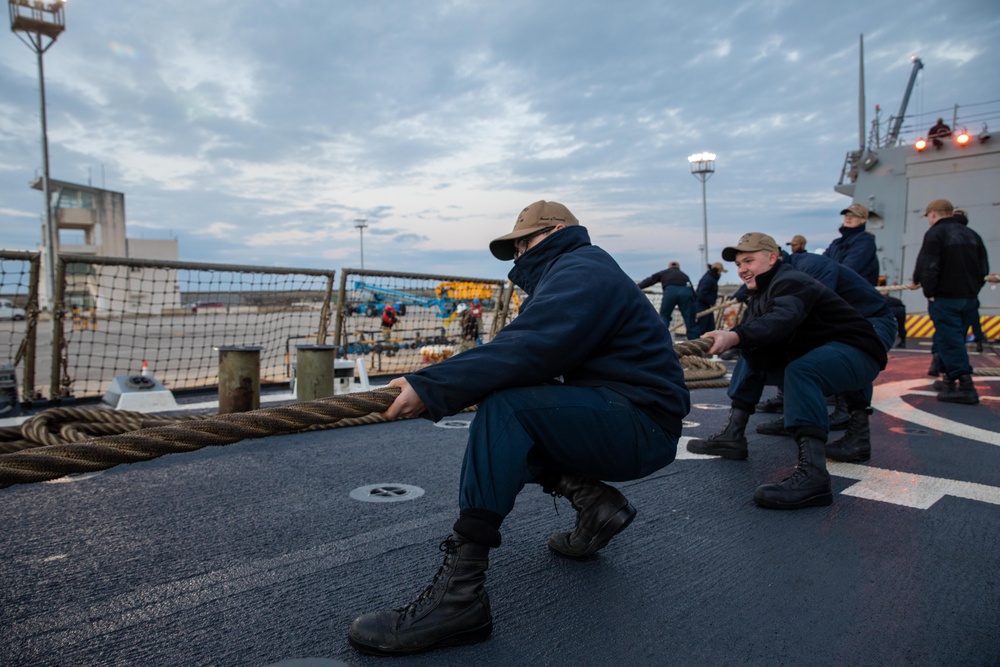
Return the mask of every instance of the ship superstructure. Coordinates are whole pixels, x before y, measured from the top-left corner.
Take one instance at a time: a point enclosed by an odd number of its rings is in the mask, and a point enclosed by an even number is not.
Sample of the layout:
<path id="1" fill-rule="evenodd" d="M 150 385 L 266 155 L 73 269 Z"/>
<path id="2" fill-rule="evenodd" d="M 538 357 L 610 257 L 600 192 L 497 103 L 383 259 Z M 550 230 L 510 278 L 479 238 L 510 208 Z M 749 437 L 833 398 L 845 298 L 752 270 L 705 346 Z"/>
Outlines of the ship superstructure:
<path id="1" fill-rule="evenodd" d="M 1000 270 L 1000 143 L 991 137 L 989 126 L 1000 124 L 1000 100 L 956 106 L 945 111 L 934 111 L 916 116 L 906 116 L 906 102 L 923 62 L 914 57 L 913 67 L 899 113 L 884 123 L 877 115 L 861 148 L 848 153 L 835 190 L 868 207 L 874 213 L 867 227 L 876 236 L 881 273 L 889 285 L 910 283 L 916 259 L 928 226 L 923 214 L 927 203 L 938 198 L 947 199 L 968 215 L 970 227 L 982 237 L 990 257 L 992 271 Z M 979 294 L 983 310 L 1000 308 L 1000 290 L 986 286 Z M 926 300 L 920 291 L 903 291 L 900 295 L 908 309 L 921 310 L 926 308 Z M 928 133 L 938 118 L 943 118 L 949 129 L 948 136 L 931 137 Z"/>

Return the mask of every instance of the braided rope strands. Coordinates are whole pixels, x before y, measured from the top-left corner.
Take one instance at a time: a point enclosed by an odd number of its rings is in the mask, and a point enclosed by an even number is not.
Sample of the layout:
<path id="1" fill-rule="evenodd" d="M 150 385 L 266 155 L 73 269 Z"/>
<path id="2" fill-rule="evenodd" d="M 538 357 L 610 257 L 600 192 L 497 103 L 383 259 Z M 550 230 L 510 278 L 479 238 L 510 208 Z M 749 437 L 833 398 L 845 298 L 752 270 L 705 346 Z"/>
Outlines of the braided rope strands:
<path id="1" fill-rule="evenodd" d="M 695 339 L 695 340 L 676 342 L 673 346 L 675 351 L 678 355 L 684 372 L 685 383 L 688 388 L 715 388 L 728 386 L 729 382 L 723 379 L 727 371 L 723 364 L 705 359 L 704 354 L 712 347 L 712 341 L 708 339 Z"/>
<path id="2" fill-rule="evenodd" d="M 103 470 L 120 464 L 149 460 L 170 453 L 194 451 L 206 446 L 222 446 L 243 440 L 304 431 L 342 420 L 355 420 L 385 411 L 399 393 L 399 388 L 387 387 L 376 390 L 335 396 L 314 401 L 241 413 L 225 414 L 183 424 L 175 424 L 141 429 L 122 434 L 99 437 L 78 443 L 46 445 L 27 450 L 0 455 L 0 488 L 18 484 L 46 481 L 70 474 Z"/>
<path id="3" fill-rule="evenodd" d="M 977 368 L 973 368 L 973 374 L 980 376 L 1000 376 L 1000 367 L 981 367 Z"/>
<path id="4" fill-rule="evenodd" d="M 57 408 L 38 413 L 18 428 L 0 428 L 0 487 L 51 480 L 69 474 L 99 471 L 121 464 L 149 460 L 167 454 L 193 451 L 208 446 L 222 446 L 248 439 L 384 421 L 379 414 L 389 407 L 400 391 L 397 387 L 384 387 L 372 391 L 354 393 L 249 412 L 220 415 L 152 415 L 128 411 Z M 703 358 L 712 343 L 708 338 L 674 343 L 674 349 L 680 358 L 687 387 L 725 387 L 725 365 Z"/>

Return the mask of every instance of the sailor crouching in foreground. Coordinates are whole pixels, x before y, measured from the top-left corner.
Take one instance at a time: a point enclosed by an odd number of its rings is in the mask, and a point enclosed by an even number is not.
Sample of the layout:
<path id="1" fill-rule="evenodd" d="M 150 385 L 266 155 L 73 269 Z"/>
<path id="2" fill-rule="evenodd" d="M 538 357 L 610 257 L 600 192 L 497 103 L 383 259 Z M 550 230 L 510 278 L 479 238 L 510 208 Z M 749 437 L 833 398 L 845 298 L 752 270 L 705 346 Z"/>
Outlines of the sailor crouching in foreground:
<path id="1" fill-rule="evenodd" d="M 722 258 L 736 263 L 737 272 L 748 288 L 747 310 L 741 323 L 729 331 L 711 331 L 703 335 L 715 341 L 707 354 L 717 354 L 738 346 L 742 351 L 727 392 L 733 404 L 725 430 L 705 440 L 689 441 L 688 451 L 740 460 L 747 458 L 746 424 L 767 383 L 784 389 L 784 423 L 799 447 L 798 463 L 792 474 L 782 482 L 760 485 L 753 496 L 758 506 L 777 509 L 794 509 L 832 504 L 832 491 L 823 453 L 830 426 L 824 395 L 851 394 L 854 405 L 867 405 L 864 393 L 887 363 L 886 352 L 871 323 L 833 291 L 780 259 L 780 249 L 772 237 L 761 233 L 747 233 L 734 246 L 723 249 Z"/>
<path id="2" fill-rule="evenodd" d="M 618 490 L 598 480 L 623 481 L 645 477 L 672 462 L 690 400 L 668 329 L 644 294 L 607 253 L 590 243 L 588 233 L 564 205 L 540 200 L 523 209 L 512 232 L 491 242 L 490 250 L 499 260 L 515 260 L 508 277 L 529 294 L 517 317 L 491 341 L 390 383 L 403 391 L 384 414 L 386 418 L 423 416 L 436 421 L 479 402 L 479 409 L 471 425 L 460 481 L 458 518 L 441 547 L 445 559 L 433 580 L 415 600 L 396 609 L 365 614 L 354 621 L 349 631 L 349 643 L 360 652 L 379 655 L 400 655 L 486 640 L 492 632 L 492 614 L 485 583 L 489 549 L 501 546 L 500 526 L 526 483 L 540 484 L 545 492 L 566 497 L 578 514 L 573 530 L 551 534 L 547 544 L 554 553 L 572 559 L 589 559 L 632 521 L 637 511 Z"/>

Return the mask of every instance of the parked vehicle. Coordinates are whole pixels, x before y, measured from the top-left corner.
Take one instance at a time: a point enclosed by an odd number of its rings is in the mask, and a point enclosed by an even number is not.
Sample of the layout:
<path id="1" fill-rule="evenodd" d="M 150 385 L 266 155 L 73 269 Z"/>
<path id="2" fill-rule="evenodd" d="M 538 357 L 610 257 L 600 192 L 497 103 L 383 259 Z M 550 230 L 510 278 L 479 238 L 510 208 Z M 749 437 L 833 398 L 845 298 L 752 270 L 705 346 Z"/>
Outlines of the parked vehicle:
<path id="1" fill-rule="evenodd" d="M 15 306 L 12 300 L 8 299 L 0 299 L 0 319 L 24 320 L 26 316 L 26 311 L 22 308 Z"/>
<path id="2" fill-rule="evenodd" d="M 221 302 L 198 302 L 196 303 L 189 304 L 185 306 L 190 308 L 192 312 L 197 313 L 201 309 L 205 309 L 224 308 L 227 306 Z"/>

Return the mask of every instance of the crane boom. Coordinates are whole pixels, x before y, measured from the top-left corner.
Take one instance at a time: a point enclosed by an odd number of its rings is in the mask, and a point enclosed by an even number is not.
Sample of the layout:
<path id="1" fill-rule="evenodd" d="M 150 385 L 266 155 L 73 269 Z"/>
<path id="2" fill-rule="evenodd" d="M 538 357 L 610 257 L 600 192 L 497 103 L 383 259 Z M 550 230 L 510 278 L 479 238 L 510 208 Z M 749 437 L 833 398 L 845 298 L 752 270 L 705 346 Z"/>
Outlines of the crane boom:
<path id="1" fill-rule="evenodd" d="M 903 96 L 898 114 L 892 119 L 892 123 L 886 138 L 886 146 L 892 146 L 896 143 L 905 115 L 911 93 L 915 83 L 918 72 L 923 68 L 922 60 L 916 56 L 912 56 L 913 67 Z"/>

